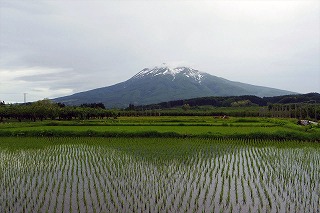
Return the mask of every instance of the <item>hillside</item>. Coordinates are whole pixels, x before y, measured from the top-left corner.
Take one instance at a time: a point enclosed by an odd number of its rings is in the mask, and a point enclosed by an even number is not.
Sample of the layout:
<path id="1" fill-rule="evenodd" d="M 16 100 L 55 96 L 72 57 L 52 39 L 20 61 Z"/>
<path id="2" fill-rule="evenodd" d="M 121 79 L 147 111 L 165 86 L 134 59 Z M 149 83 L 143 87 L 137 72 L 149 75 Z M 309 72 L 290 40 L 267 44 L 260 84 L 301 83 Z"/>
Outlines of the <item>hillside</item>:
<path id="1" fill-rule="evenodd" d="M 320 103 L 320 93 L 308 93 L 306 94 L 298 94 L 288 95 L 269 97 L 261 97 L 249 95 L 241 96 L 237 96 L 217 97 L 213 96 L 188 99 L 180 100 L 176 100 L 146 105 L 134 106 L 135 109 L 164 109 L 169 108 L 180 107 L 187 103 L 190 107 L 196 106 L 205 106 L 224 107 L 228 107 L 232 106 L 236 104 L 245 104 L 242 106 L 254 106 L 252 105 L 261 106 L 266 106 L 269 104 L 304 104 L 308 103 L 309 104 Z"/>

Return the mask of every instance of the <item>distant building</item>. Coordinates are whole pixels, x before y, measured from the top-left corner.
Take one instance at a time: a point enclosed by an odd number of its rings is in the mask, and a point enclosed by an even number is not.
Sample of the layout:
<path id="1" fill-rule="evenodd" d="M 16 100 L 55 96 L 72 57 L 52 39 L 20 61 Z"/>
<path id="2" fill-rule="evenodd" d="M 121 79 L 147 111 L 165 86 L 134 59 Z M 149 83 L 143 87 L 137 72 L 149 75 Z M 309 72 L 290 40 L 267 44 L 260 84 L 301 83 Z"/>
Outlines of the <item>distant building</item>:
<path id="1" fill-rule="evenodd" d="M 298 124 L 301 125 L 305 126 L 313 124 L 314 125 L 318 125 L 318 123 L 316 122 L 311 121 L 307 120 L 300 120 L 299 119 Z"/>

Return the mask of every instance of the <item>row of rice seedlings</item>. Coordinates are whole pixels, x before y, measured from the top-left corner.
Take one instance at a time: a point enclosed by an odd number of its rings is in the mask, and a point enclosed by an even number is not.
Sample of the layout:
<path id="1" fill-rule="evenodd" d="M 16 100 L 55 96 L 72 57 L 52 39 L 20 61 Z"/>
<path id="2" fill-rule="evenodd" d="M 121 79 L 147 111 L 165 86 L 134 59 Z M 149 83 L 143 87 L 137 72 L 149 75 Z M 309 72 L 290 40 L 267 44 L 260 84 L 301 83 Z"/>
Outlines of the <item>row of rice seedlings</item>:
<path id="1" fill-rule="evenodd" d="M 255 146 L 261 141 L 231 140 L 227 141 L 197 140 L 190 140 L 189 147 L 192 152 L 184 150 L 182 146 L 170 146 L 171 141 L 167 144 L 169 152 L 162 156 L 150 158 L 147 154 L 142 153 L 138 155 L 126 150 L 119 145 L 108 144 L 113 139 L 107 139 L 108 143 L 95 145 L 95 141 L 104 139 L 67 139 L 65 144 L 52 146 L 39 150 L 0 151 L 1 190 L 0 201 L 0 212 L 46 211 L 53 212 L 78 212 L 82 211 L 91 212 L 175 212 L 179 211 L 194 212 L 224 211 L 235 212 L 295 211 L 312 212 L 319 212 L 319 182 L 320 164 L 319 149 L 266 146 Z M 123 139 L 122 144 L 130 143 L 129 139 Z M 282 146 L 280 142 L 270 141 L 270 143 Z M 86 145 L 88 140 L 94 145 Z M 155 141 L 162 144 L 164 141 Z"/>

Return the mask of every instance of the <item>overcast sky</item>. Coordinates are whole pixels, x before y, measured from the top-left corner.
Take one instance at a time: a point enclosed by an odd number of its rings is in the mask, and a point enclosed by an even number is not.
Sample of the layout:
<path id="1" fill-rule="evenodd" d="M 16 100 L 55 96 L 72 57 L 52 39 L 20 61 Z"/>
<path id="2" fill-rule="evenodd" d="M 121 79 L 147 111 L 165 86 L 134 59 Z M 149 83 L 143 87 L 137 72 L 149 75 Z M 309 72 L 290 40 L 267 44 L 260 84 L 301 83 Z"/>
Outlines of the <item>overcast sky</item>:
<path id="1" fill-rule="evenodd" d="M 282 0 L 278 1 L 153 1 L 75 1 L 56 1 L 0 0 L 0 100 L 7 102 L 23 102 L 23 93 L 27 93 L 27 101 L 31 101 L 68 95 L 77 92 L 112 85 L 127 80 L 145 67 L 152 67 L 166 63 L 172 66 L 189 66 L 195 69 L 235 81 L 305 93 L 310 92 L 320 92 L 320 1 L 303 0 L 299 1 Z"/>

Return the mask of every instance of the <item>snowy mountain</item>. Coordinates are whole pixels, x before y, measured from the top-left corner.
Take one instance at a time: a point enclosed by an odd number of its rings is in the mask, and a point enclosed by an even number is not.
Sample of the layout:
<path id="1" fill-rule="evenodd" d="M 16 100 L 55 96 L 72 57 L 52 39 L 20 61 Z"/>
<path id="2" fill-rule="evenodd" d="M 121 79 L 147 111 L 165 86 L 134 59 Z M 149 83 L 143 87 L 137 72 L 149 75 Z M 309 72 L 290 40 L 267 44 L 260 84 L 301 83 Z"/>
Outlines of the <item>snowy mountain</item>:
<path id="1" fill-rule="evenodd" d="M 229 96 L 250 95 L 254 95 L 262 97 L 267 96 L 276 96 L 280 95 L 293 94 L 293 92 L 271 88 L 258 86 L 237 82 L 230 81 L 216 76 L 187 67 L 179 67 L 173 68 L 166 66 L 159 66 L 161 67 L 147 68 L 142 70 L 128 80 L 111 86 L 100 88 L 63 97 L 54 99 L 54 101 L 64 103 L 68 105 L 79 105 L 83 103 L 96 103 L 103 102 L 107 108 L 116 107 L 126 107 L 130 104 L 140 105 L 156 103 L 173 100 L 210 96 Z"/>
<path id="2" fill-rule="evenodd" d="M 174 81 L 176 76 L 182 75 L 195 81 L 201 84 L 201 79 L 205 78 L 205 77 L 207 74 L 191 68 L 185 67 L 170 68 L 168 67 L 155 67 L 151 69 L 147 68 L 146 68 L 141 71 L 131 78 L 134 79 L 139 79 L 147 77 L 163 76 L 166 75 L 172 76 L 172 81 Z"/>

